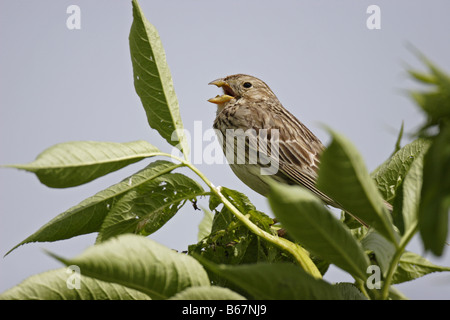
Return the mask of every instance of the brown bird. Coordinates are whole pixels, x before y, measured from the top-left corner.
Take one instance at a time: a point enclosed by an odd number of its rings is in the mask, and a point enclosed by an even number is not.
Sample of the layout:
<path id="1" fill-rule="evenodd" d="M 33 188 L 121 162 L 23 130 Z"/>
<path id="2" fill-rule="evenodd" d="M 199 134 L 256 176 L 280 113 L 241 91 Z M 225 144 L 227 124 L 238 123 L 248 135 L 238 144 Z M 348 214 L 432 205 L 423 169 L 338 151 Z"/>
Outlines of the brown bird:
<path id="1" fill-rule="evenodd" d="M 207 100 L 218 105 L 214 126 L 219 139 L 222 143 L 223 149 L 232 170 L 245 184 L 258 193 L 267 196 L 270 187 L 261 177 L 261 168 L 267 168 L 271 160 L 278 170 L 270 176 L 276 180 L 293 185 L 300 185 L 310 190 L 325 203 L 337 208 L 343 209 L 341 205 L 319 190 L 315 185 L 321 152 L 325 149 L 320 140 L 301 122 L 287 110 L 283 106 L 267 84 L 255 77 L 243 74 L 235 74 L 208 83 L 223 89 L 223 95 Z M 250 152 L 256 150 L 269 155 L 265 158 L 259 158 L 251 164 Z M 273 148 L 270 140 L 274 135 L 275 131 L 278 135 L 278 151 Z M 239 149 L 237 141 L 242 135 L 245 140 L 245 146 Z M 227 129 L 229 134 L 233 131 L 238 132 L 233 139 L 227 139 Z M 227 154 L 227 149 L 235 152 L 231 155 Z M 266 135 L 260 135 L 260 131 L 267 131 Z M 237 161 L 241 157 L 246 163 Z M 249 132 L 246 136 L 241 132 Z"/>

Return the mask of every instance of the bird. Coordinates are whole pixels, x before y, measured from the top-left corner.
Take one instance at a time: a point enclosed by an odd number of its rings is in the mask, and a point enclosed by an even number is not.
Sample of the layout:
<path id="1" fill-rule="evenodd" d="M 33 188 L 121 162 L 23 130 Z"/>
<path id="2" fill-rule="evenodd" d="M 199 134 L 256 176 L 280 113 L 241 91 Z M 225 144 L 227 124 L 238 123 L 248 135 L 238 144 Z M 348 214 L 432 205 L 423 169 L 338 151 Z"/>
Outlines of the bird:
<path id="1" fill-rule="evenodd" d="M 261 169 L 268 168 L 268 160 L 275 162 L 277 171 L 270 175 L 271 178 L 286 184 L 303 186 L 314 194 L 326 204 L 345 211 L 341 205 L 316 187 L 321 154 L 325 148 L 321 141 L 306 126 L 284 107 L 270 88 L 265 82 L 253 76 L 242 74 L 235 74 L 211 81 L 209 85 L 215 85 L 223 90 L 223 94 L 207 100 L 217 106 L 216 116 L 213 125 L 227 159 L 232 170 L 238 178 L 254 191 L 264 196 L 268 196 L 270 187 L 263 175 Z M 266 159 L 258 157 L 253 163 L 249 163 L 251 151 L 255 152 L 259 148 L 268 155 Z M 278 136 L 277 151 L 271 144 L 271 139 L 275 131 Z M 237 148 L 237 139 L 243 136 L 246 142 Z M 230 132 L 240 132 L 240 134 L 235 134 L 231 140 L 227 138 L 227 132 L 231 137 Z M 234 152 L 231 156 L 227 153 L 230 149 Z M 361 224 L 366 225 L 363 221 L 357 219 Z M 265 131 L 265 135 L 260 135 L 261 131 Z M 236 161 L 241 155 L 241 162 Z M 246 135 L 242 133 L 250 132 Z"/>

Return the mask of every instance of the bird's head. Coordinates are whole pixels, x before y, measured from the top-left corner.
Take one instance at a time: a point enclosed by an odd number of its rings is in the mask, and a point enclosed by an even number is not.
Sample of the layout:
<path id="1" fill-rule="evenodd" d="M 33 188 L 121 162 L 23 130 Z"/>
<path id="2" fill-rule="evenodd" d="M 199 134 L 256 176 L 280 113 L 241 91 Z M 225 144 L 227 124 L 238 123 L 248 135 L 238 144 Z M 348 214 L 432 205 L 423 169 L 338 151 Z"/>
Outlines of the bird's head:
<path id="1" fill-rule="evenodd" d="M 223 95 L 218 95 L 215 97 L 208 100 L 210 102 L 218 105 L 219 109 L 223 109 L 227 104 L 237 102 L 235 101 L 240 99 L 253 100 L 264 100 L 275 96 L 269 87 L 261 80 L 252 76 L 243 74 L 237 74 L 215 80 L 209 83 L 211 85 L 215 85 L 223 89 Z"/>

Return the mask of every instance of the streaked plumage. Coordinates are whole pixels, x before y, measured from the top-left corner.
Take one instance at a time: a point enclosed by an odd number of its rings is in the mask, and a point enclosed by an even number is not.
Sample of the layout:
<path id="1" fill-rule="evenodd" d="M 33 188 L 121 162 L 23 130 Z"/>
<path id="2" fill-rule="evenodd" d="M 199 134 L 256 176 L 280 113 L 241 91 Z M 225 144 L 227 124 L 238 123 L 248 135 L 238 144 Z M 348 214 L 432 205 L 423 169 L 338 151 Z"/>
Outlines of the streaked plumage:
<path id="1" fill-rule="evenodd" d="M 257 133 L 262 129 L 277 129 L 279 133 L 279 153 L 278 172 L 272 177 L 277 180 L 289 184 L 298 184 L 307 188 L 328 204 L 339 208 L 341 206 L 316 188 L 315 184 L 320 157 L 324 147 L 320 140 L 303 124 L 293 115 L 285 109 L 266 83 L 252 76 L 241 74 L 236 74 L 210 82 L 223 89 L 224 95 L 213 98 L 208 101 L 218 105 L 216 118 L 213 126 L 221 132 L 224 138 L 227 129 L 243 129 L 241 130 L 254 129 Z M 232 163 L 230 165 L 234 173 L 251 188 L 262 195 L 267 195 L 270 187 L 260 178 L 259 169 L 264 166 L 260 163 L 254 164 L 242 164 Z M 255 148 L 257 140 L 247 142 L 247 147 Z"/>

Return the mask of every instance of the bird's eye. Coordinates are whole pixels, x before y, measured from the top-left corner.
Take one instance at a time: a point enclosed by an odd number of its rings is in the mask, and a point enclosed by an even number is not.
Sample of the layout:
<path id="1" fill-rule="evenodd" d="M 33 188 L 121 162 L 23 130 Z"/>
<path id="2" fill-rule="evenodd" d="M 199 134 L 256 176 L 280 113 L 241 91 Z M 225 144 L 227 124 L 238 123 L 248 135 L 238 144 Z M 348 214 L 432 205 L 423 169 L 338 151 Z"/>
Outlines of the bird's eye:
<path id="1" fill-rule="evenodd" d="M 243 85 L 244 88 L 248 88 L 252 87 L 252 84 L 249 82 L 245 82 Z"/>

